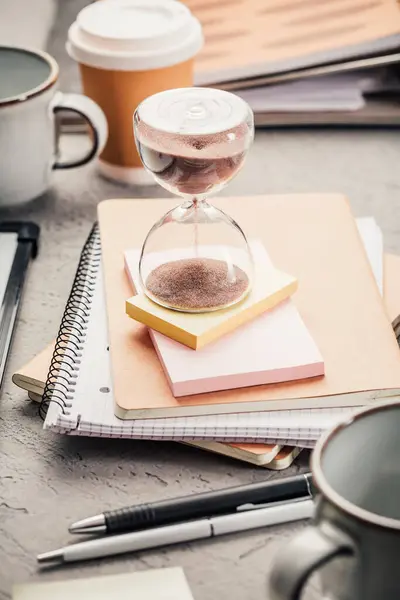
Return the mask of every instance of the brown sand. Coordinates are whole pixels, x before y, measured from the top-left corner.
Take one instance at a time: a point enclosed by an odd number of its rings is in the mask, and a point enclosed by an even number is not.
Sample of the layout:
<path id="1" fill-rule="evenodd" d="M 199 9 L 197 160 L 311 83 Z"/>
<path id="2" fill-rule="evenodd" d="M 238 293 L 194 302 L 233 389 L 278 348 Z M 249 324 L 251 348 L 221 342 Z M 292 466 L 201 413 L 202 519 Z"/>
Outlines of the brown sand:
<path id="1" fill-rule="evenodd" d="M 197 311 L 220 308 L 233 304 L 243 296 L 249 285 L 249 279 L 245 272 L 234 264 L 234 278 L 229 277 L 227 265 L 224 261 L 208 258 L 194 258 L 192 259 L 183 259 L 169 262 L 159 266 L 150 273 L 146 281 L 146 285 L 149 293 L 163 304 L 182 310 Z"/>

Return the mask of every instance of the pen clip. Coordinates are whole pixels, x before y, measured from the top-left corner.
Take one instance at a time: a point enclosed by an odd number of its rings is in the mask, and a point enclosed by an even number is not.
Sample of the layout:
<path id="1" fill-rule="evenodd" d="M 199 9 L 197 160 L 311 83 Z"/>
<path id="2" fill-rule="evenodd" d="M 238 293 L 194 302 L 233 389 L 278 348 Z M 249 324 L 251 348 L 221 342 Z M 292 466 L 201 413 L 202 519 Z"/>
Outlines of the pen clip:
<path id="1" fill-rule="evenodd" d="M 236 508 L 236 512 L 242 512 L 261 509 L 279 505 L 292 504 L 297 502 L 301 502 L 305 500 L 313 499 L 313 495 L 306 495 L 295 498 L 286 500 L 284 500 L 274 502 L 260 503 L 258 504 L 248 503 L 241 505 Z"/>
<path id="2" fill-rule="evenodd" d="M 250 503 L 246 503 L 237 507 L 236 510 L 238 512 L 242 512 L 254 510 L 266 507 L 272 504 L 270 503 L 254 504 Z"/>
<path id="3" fill-rule="evenodd" d="M 307 490 L 309 494 L 310 498 L 313 498 L 313 495 L 310 483 L 311 479 L 311 478 L 310 474 L 303 475 L 306 482 Z"/>

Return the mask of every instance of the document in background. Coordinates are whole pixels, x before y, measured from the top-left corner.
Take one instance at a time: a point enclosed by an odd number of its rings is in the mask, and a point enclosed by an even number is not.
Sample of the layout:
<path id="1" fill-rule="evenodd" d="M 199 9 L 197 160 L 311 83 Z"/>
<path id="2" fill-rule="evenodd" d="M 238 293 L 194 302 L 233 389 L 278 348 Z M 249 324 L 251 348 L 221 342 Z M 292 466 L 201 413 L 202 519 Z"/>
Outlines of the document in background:
<path id="1" fill-rule="evenodd" d="M 268 0 L 183 0 L 201 22 L 204 30 L 205 44 L 196 61 L 196 79 L 198 84 L 206 85 L 238 80 L 268 74 L 288 71 L 329 62 L 338 62 L 367 55 L 388 53 L 399 48 L 400 30 L 400 11 L 396 0 Z"/>
<path id="2" fill-rule="evenodd" d="M 355 71 L 351 73 L 335 74 L 316 77 L 275 85 L 266 85 L 243 90 L 236 90 L 237 94 L 247 101 L 255 113 L 268 112 L 320 112 L 357 111 L 365 107 L 367 99 L 371 95 L 400 93 L 399 79 L 394 70 L 382 69 Z"/>

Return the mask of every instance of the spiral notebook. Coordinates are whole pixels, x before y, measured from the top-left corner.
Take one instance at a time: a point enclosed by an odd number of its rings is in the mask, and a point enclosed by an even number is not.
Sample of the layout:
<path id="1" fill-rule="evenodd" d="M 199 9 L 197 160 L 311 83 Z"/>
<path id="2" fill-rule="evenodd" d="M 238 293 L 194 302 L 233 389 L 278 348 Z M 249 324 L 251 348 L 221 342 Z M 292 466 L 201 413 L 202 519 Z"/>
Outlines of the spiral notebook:
<path id="1" fill-rule="evenodd" d="M 179 441 L 200 440 L 208 441 L 263 442 L 312 447 L 323 431 L 355 409 L 349 408 L 296 410 L 181 418 L 137 419 L 123 422 L 115 417 L 108 345 L 99 234 L 96 227 L 85 246 L 70 297 L 64 315 L 43 397 L 42 412 L 47 412 L 45 428 L 72 435 L 158 439 L 167 439 Z M 364 234 L 379 245 L 379 232 L 374 230 L 373 224 L 364 224 Z M 382 272 L 375 260 L 375 270 L 381 278 Z"/>
<path id="2" fill-rule="evenodd" d="M 208 441 L 259 442 L 285 444 L 311 448 L 322 432 L 349 412 L 349 407 L 329 410 L 319 409 L 231 414 L 227 415 L 207 415 L 199 417 L 170 417 L 166 418 L 121 420 L 114 415 L 113 386 L 110 368 L 101 258 L 101 249 L 98 229 L 94 228 L 84 248 L 71 293 L 66 306 L 41 404 L 41 413 L 46 415 L 44 427 L 63 434 L 144 439 L 165 439 L 178 441 L 201 440 Z"/>
<path id="3" fill-rule="evenodd" d="M 41 413 L 46 415 L 44 427 L 64 434 L 143 439 L 165 439 L 179 441 L 186 441 L 198 439 L 206 441 L 252 441 L 283 444 L 292 424 L 296 424 L 295 440 L 288 445 L 312 446 L 313 442 L 332 421 L 332 417 L 341 417 L 343 409 L 324 415 L 322 410 L 315 410 L 317 427 L 310 427 L 310 421 L 313 411 L 304 411 L 302 420 L 286 410 L 280 420 L 278 414 L 270 417 L 269 413 L 243 414 L 206 416 L 202 417 L 120 420 L 114 414 L 113 388 L 110 368 L 101 258 L 101 250 L 98 229 L 94 228 L 84 248 L 72 290 L 66 306 L 41 404 Z M 300 434 L 304 431 L 312 440 L 302 439 Z"/>

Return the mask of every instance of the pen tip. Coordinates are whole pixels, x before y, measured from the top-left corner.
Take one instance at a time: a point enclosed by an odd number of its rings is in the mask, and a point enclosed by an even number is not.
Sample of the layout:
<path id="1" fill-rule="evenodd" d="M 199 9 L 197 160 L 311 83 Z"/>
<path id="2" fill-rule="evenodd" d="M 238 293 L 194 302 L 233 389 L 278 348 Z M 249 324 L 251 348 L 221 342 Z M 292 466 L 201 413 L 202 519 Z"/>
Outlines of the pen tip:
<path id="1" fill-rule="evenodd" d="M 61 562 L 63 558 L 63 552 L 60 550 L 53 550 L 55 551 L 50 551 L 45 553 L 39 554 L 37 557 L 37 562 L 41 564 L 44 564 L 57 562 Z"/>
<path id="2" fill-rule="evenodd" d="M 87 518 L 76 522 L 70 525 L 68 529 L 70 534 L 92 534 L 105 533 L 107 529 L 106 527 L 104 515 L 95 515 L 97 516 Z"/>
<path id="3" fill-rule="evenodd" d="M 69 533 L 73 534 L 77 534 L 86 533 L 87 529 L 86 527 L 82 527 L 80 524 L 80 522 L 78 522 L 70 525 L 68 528 Z"/>

